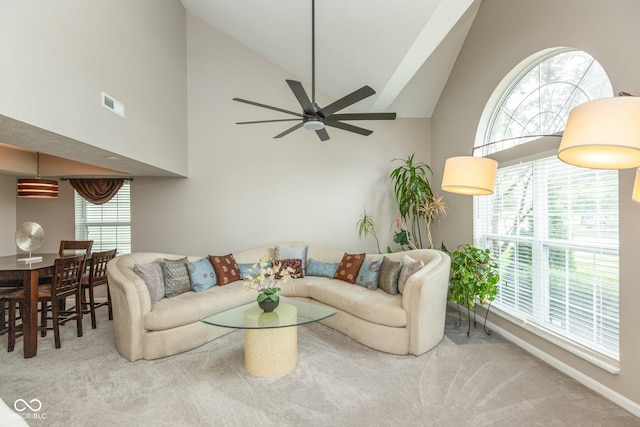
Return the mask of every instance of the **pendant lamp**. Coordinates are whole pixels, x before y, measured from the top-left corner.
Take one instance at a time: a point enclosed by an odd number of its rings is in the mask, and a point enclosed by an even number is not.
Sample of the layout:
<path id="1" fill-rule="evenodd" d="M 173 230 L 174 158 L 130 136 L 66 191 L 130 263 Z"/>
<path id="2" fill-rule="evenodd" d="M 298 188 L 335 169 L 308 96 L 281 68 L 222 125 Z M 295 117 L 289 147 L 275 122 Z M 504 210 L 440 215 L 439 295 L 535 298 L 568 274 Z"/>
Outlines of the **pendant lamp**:
<path id="1" fill-rule="evenodd" d="M 47 180 L 41 179 L 39 170 L 40 166 L 40 160 L 39 151 L 36 154 L 36 163 L 37 169 L 35 178 L 31 179 L 32 178 L 18 179 L 17 182 L 17 196 L 23 198 L 40 198 L 49 199 L 58 197 L 58 182 L 55 180 Z"/>
<path id="2" fill-rule="evenodd" d="M 498 164 L 495 160 L 483 157 L 466 156 L 450 157 L 445 162 L 444 170 L 441 188 L 445 191 L 459 194 L 470 195 L 489 195 L 493 194 L 496 174 Z"/>

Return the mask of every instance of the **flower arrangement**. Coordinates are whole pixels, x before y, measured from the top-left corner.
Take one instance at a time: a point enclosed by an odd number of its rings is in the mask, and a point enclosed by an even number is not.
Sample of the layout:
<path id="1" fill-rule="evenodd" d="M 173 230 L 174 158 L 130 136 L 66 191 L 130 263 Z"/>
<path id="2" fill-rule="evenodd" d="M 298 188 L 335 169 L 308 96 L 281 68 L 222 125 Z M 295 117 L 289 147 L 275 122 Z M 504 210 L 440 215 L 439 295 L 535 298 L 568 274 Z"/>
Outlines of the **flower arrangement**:
<path id="1" fill-rule="evenodd" d="M 281 264 L 275 263 L 273 259 L 266 260 L 262 257 L 258 262 L 252 266 L 245 282 L 245 288 L 248 290 L 252 289 L 257 291 L 259 294 L 256 299 L 258 303 L 270 299 L 275 302 L 279 300 L 277 293 L 282 289 L 278 286 L 285 283 L 291 278 L 295 270 L 290 267 L 285 267 Z"/>

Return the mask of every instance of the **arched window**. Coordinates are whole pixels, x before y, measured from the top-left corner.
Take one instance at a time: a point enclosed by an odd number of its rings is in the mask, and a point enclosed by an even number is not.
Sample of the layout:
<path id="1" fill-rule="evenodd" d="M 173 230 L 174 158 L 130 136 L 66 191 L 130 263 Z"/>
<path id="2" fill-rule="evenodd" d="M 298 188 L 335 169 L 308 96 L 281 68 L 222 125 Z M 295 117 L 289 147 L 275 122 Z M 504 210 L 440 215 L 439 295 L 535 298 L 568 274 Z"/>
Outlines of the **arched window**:
<path id="1" fill-rule="evenodd" d="M 560 137 L 540 137 L 562 132 L 571 108 L 590 100 L 613 96 L 608 77 L 598 62 L 585 52 L 562 49 L 533 58 L 508 76 L 494 95 L 484 114 L 486 130 L 476 144 L 481 152 L 499 161 L 499 167 L 493 196 L 474 197 L 474 240 L 476 245 L 489 248 L 499 261 L 502 284 L 494 306 L 499 312 L 530 330 L 612 371 L 616 371 L 619 355 L 618 332 L 618 179 L 616 171 L 594 170 L 567 165 L 556 158 Z"/>

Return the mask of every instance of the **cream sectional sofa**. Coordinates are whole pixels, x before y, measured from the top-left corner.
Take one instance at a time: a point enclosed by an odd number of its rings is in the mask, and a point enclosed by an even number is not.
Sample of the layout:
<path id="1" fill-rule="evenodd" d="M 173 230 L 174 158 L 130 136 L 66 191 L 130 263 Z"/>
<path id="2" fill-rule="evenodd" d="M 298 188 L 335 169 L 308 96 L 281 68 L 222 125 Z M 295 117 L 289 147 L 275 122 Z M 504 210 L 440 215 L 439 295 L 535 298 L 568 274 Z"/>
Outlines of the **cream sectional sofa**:
<path id="1" fill-rule="evenodd" d="M 448 255 L 440 251 L 425 249 L 385 254 L 391 260 L 400 261 L 405 253 L 426 265 L 407 280 L 403 294 L 391 295 L 381 289 L 371 290 L 359 285 L 325 277 L 312 276 L 291 280 L 284 285 L 281 295 L 309 300 L 334 307 L 337 313 L 321 322 L 372 348 L 388 353 L 421 355 L 438 344 L 443 337 L 450 262 Z M 184 255 L 153 253 L 132 253 L 114 258 L 108 265 L 107 271 L 113 307 L 116 346 L 122 355 L 132 361 L 140 359 L 154 359 L 172 355 L 194 348 L 233 331 L 232 329 L 212 326 L 199 321 L 200 317 L 211 312 L 255 300 L 256 293 L 245 289 L 241 280 L 222 286 L 215 286 L 199 294 L 191 291 L 169 298 L 164 298 L 152 305 L 149 291 L 145 283 L 134 271 L 134 265 L 150 263 L 159 258 L 178 259 Z M 323 262 L 338 263 L 345 252 L 303 242 L 278 242 L 282 246 L 308 246 L 307 257 Z M 237 263 L 254 263 L 262 257 L 274 257 L 274 246 L 270 245 L 234 254 Z M 204 256 L 188 256 L 189 261 L 197 261 Z M 383 254 L 367 254 L 368 258 L 381 258 Z"/>

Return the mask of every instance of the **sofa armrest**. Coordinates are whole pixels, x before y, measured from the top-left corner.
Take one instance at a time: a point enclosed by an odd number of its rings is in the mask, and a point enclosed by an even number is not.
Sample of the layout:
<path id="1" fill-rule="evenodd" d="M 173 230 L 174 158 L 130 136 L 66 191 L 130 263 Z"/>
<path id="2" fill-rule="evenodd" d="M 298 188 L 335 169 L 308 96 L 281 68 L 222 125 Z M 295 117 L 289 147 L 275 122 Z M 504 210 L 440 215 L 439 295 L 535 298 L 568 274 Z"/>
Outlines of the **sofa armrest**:
<path id="1" fill-rule="evenodd" d="M 407 325 L 409 332 L 409 353 L 416 355 L 421 355 L 435 346 L 442 340 L 444 333 L 448 288 L 450 272 L 450 258 L 446 253 L 436 250 L 414 250 L 407 253 L 411 257 L 425 261 L 425 266 L 409 278 L 405 286 L 402 301 L 403 306 L 407 312 Z"/>

